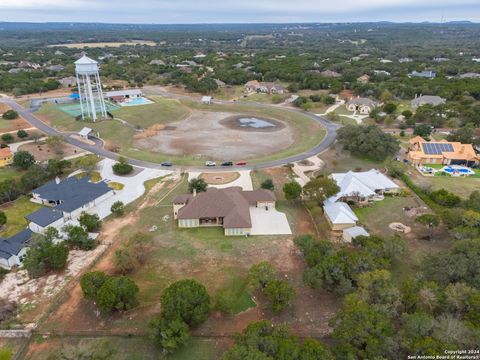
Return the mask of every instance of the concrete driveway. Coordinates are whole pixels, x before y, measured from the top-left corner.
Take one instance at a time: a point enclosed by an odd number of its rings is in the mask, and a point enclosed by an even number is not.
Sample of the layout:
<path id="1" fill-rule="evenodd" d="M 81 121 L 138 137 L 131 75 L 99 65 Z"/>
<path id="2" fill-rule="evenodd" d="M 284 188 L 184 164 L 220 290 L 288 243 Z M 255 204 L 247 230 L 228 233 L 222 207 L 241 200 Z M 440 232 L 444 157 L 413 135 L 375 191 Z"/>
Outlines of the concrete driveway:
<path id="1" fill-rule="evenodd" d="M 214 187 L 220 189 L 231 187 L 240 187 L 246 191 L 253 190 L 253 186 L 250 174 L 250 170 L 242 170 L 237 172 L 240 174 L 239 178 L 227 184 L 217 185 L 213 185 L 209 184 L 209 187 Z M 188 179 L 189 181 L 194 178 L 197 178 L 202 172 L 188 172 Z M 225 170 L 225 172 L 231 172 L 233 171 Z M 204 171 L 207 172 L 209 171 Z"/>
<path id="2" fill-rule="evenodd" d="M 262 208 L 250 207 L 250 213 L 252 224 L 251 235 L 291 235 L 292 233 L 287 218 L 285 214 L 280 212 L 275 209 L 270 208 L 267 211 L 263 206 Z"/>

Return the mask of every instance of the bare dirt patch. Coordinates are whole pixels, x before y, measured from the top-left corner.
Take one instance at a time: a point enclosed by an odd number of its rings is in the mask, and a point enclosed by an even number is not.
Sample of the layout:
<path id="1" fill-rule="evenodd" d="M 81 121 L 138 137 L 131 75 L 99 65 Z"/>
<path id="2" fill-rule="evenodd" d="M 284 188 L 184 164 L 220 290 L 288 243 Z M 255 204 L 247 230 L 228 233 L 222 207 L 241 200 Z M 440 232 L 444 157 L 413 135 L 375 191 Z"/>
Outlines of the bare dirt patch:
<path id="1" fill-rule="evenodd" d="M 55 158 L 62 158 L 82 153 L 86 152 L 85 151 L 72 145 L 65 143 L 59 148 L 57 152 L 43 142 L 36 143 L 31 143 L 25 144 L 19 147 L 19 150 L 27 151 L 33 155 L 37 161 L 44 161 Z"/>
<path id="2" fill-rule="evenodd" d="M 154 136 L 144 139 L 135 139 L 135 146 L 143 150 L 153 151 L 173 155 L 183 155 L 200 154 L 215 159 L 241 160 L 274 153 L 291 146 L 294 142 L 294 135 L 292 129 L 285 124 L 283 128 L 278 127 L 274 132 L 267 132 L 263 129 L 228 128 L 222 121 L 232 117 L 232 113 L 220 112 L 193 111 L 186 119 L 169 124 L 170 126 L 160 131 Z"/>
<path id="3" fill-rule="evenodd" d="M 141 132 L 134 135 L 134 139 L 138 140 L 145 139 L 152 137 L 157 135 L 159 131 L 163 130 L 167 127 L 163 124 L 154 124 L 146 129 L 146 130 Z"/>
<path id="4" fill-rule="evenodd" d="M 232 172 L 228 173 L 204 173 L 200 174 L 200 177 L 204 179 L 208 184 L 213 185 L 219 185 L 231 183 L 240 177 L 240 174 L 237 172 Z"/>
<path id="5" fill-rule="evenodd" d="M 0 119 L 0 133 L 5 133 L 17 131 L 23 129 L 30 129 L 31 125 L 24 119 L 21 117 L 16 118 L 18 119 L 10 120 L 5 120 L 1 118 Z M 1 109 L 0 111 L 0 115 L 2 113 Z"/>

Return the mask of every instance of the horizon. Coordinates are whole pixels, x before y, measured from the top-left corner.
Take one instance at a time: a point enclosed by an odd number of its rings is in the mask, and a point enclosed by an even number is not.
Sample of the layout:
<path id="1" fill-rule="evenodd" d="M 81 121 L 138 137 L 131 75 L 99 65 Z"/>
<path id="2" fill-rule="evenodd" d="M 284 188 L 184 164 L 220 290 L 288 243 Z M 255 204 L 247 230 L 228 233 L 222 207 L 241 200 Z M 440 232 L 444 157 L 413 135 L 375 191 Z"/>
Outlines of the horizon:
<path id="1" fill-rule="evenodd" d="M 365 23 L 382 22 L 405 23 L 439 23 L 463 21 L 480 22 L 480 2 L 473 0 L 426 0 L 420 4 L 412 0 L 364 0 L 360 9 L 355 0 L 346 0 L 341 3 L 333 3 L 322 0 L 301 0 L 294 3 L 283 1 L 266 0 L 259 2 L 248 0 L 239 3 L 231 0 L 209 1 L 182 0 L 175 3 L 165 0 L 138 0 L 133 3 L 126 0 L 119 0 L 114 3 L 104 0 L 3 0 L 0 4 L 0 22 L 57 23 L 146 24 L 154 25 L 205 24 L 264 24 L 307 23 Z"/>

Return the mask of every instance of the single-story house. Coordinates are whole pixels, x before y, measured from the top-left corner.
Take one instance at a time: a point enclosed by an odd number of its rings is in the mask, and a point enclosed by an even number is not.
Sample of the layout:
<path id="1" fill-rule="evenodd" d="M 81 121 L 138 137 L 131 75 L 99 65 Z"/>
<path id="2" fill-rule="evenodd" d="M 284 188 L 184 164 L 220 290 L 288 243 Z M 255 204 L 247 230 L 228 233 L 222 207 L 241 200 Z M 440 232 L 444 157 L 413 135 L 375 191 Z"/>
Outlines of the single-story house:
<path id="1" fill-rule="evenodd" d="M 0 148 L 0 167 L 3 167 L 11 164 L 13 160 L 13 155 L 11 149 L 8 147 L 4 147 L 6 148 Z"/>
<path id="2" fill-rule="evenodd" d="M 358 219 L 347 203 L 341 202 L 337 202 L 329 203 L 327 202 L 324 206 L 324 214 L 326 219 L 330 226 L 333 231 L 339 231 L 356 226 Z"/>
<path id="3" fill-rule="evenodd" d="M 435 141 L 427 141 L 419 136 L 417 136 L 409 140 L 409 148 L 407 152 L 407 158 L 414 166 L 421 166 L 427 164 L 462 165 L 470 166 L 479 164 L 479 157 L 471 144 L 463 144 L 459 142 L 449 142 L 445 140 Z"/>
<path id="4" fill-rule="evenodd" d="M 72 76 L 68 76 L 70 77 L 65 77 L 57 81 L 64 87 L 73 87 L 77 85 L 77 81 L 76 77 Z"/>
<path id="5" fill-rule="evenodd" d="M 0 267 L 7 269 L 11 269 L 13 267 L 21 267 L 23 262 L 24 257 L 28 250 L 28 246 L 33 233 L 30 229 L 26 229 L 8 238 L 0 238 Z"/>
<path id="6" fill-rule="evenodd" d="M 149 62 L 149 65 L 157 65 L 162 66 L 166 65 L 164 61 L 160 59 L 154 59 Z"/>
<path id="7" fill-rule="evenodd" d="M 174 219 L 178 220 L 178 227 L 183 228 L 220 226 L 224 228 L 224 232 L 226 236 L 237 236 L 250 234 L 252 226 L 252 222 L 250 212 L 250 207 L 261 207 L 267 209 L 274 209 L 276 200 L 274 193 L 271 191 L 263 189 L 251 191 L 244 191 L 238 187 L 223 188 L 225 189 L 208 188 L 206 192 L 182 195 L 177 196 L 173 202 Z"/>
<path id="8" fill-rule="evenodd" d="M 357 81 L 361 83 L 368 83 L 370 79 L 370 76 L 366 74 L 363 75 L 357 78 Z"/>
<path id="9" fill-rule="evenodd" d="M 421 95 L 421 93 L 418 97 L 417 94 L 413 100 L 411 100 L 411 106 L 412 108 L 416 108 L 420 106 L 428 104 L 429 105 L 437 106 L 446 103 L 446 99 L 442 98 L 439 96 L 425 95 Z"/>
<path id="10" fill-rule="evenodd" d="M 466 73 L 459 75 L 459 78 L 464 79 L 476 79 L 480 78 L 480 73 L 479 73 L 470 72 Z"/>
<path id="11" fill-rule="evenodd" d="M 42 208 L 33 213 L 25 217 L 30 221 L 29 228 L 33 231 L 41 233 L 49 226 L 57 227 L 67 221 L 78 217 L 84 211 L 86 211 L 109 197 L 114 195 L 114 190 L 109 187 L 105 182 L 92 183 L 87 176 L 80 179 L 74 176 L 61 180 L 57 178 L 47 183 L 32 191 L 32 197 L 31 201 L 44 205 L 51 206 L 51 208 Z"/>
<path id="12" fill-rule="evenodd" d="M 323 77 L 330 78 L 336 78 L 341 77 L 341 74 L 337 72 L 329 70 L 324 70 L 326 71 L 323 71 L 319 74 Z"/>
<path id="13" fill-rule="evenodd" d="M 390 72 L 383 70 L 374 70 L 374 75 L 379 76 L 390 76 L 391 74 Z"/>
<path id="14" fill-rule="evenodd" d="M 250 80 L 252 81 L 248 81 L 245 85 L 245 90 L 248 92 L 268 93 L 271 94 L 282 94 L 285 92 L 285 88 L 278 84 L 274 83 L 267 83 L 259 82 L 256 80 Z"/>
<path id="15" fill-rule="evenodd" d="M 369 236 L 369 234 L 363 227 L 359 226 L 355 226 L 343 230 L 342 237 L 343 241 L 346 242 L 351 243 L 356 237 L 361 236 Z"/>
<path id="16" fill-rule="evenodd" d="M 383 193 L 392 193 L 398 191 L 399 186 L 382 173 L 375 169 L 363 172 L 356 172 L 350 171 L 346 173 L 333 173 L 329 176 L 339 185 L 340 190 L 337 194 L 325 200 L 330 203 L 333 203 L 337 201 L 353 201 L 361 203 L 365 203 L 369 201 L 379 200 L 383 199 Z"/>
<path id="17" fill-rule="evenodd" d="M 51 65 L 46 68 L 46 69 L 50 71 L 56 71 L 54 72 L 62 71 L 66 68 L 65 67 L 61 65 Z"/>
<path id="18" fill-rule="evenodd" d="M 122 102 L 126 100 L 127 99 L 132 99 L 139 98 L 143 96 L 143 93 L 141 89 L 126 89 L 122 90 L 110 91 L 105 92 L 104 97 L 109 100 L 117 102 Z"/>
<path id="19" fill-rule="evenodd" d="M 433 79 L 436 77 L 436 73 L 433 71 L 430 70 L 426 71 L 422 71 L 420 72 L 414 71 L 408 74 L 408 77 L 411 78 L 422 78 Z"/>
<path id="20" fill-rule="evenodd" d="M 378 103 L 373 100 L 366 98 L 356 97 L 358 98 L 353 98 L 349 100 L 346 104 L 346 109 L 353 112 L 357 111 L 362 114 L 368 115 L 372 110 L 378 106 Z"/>
<path id="21" fill-rule="evenodd" d="M 406 57 L 401 57 L 403 58 L 399 58 L 398 61 L 400 63 L 406 63 L 414 61 L 410 58 Z"/>

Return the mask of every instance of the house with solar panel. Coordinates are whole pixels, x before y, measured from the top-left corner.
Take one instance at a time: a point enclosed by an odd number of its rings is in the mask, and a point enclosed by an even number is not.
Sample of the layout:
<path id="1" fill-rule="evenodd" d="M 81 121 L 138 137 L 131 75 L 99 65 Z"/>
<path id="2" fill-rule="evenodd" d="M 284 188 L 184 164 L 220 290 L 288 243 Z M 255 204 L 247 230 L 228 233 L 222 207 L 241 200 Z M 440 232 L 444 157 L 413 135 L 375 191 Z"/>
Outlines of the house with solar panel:
<path id="1" fill-rule="evenodd" d="M 471 144 L 463 144 L 459 142 L 449 142 L 445 140 L 435 141 L 427 141 L 419 136 L 417 136 L 409 140 L 409 148 L 407 152 L 407 159 L 415 166 L 421 166 L 429 164 L 450 165 L 464 165 L 470 167 L 479 165 L 479 157 Z"/>

